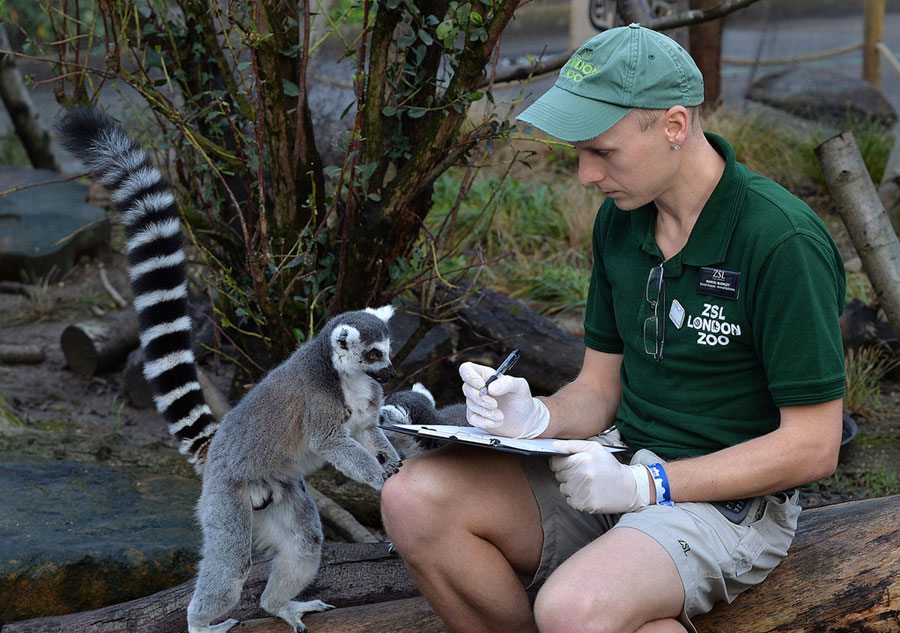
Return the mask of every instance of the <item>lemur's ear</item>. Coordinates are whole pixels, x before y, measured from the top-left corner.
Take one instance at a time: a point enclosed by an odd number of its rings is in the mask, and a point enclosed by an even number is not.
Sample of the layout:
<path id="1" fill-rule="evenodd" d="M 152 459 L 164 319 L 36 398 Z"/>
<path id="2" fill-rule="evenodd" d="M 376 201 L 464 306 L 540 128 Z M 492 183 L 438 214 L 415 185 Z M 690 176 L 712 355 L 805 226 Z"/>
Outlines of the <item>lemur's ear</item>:
<path id="1" fill-rule="evenodd" d="M 360 339 L 360 332 L 355 328 L 348 325 L 340 325 L 335 328 L 331 335 L 332 346 L 336 348 L 338 347 L 343 350 L 348 350 L 351 345 L 357 343 Z"/>
<path id="2" fill-rule="evenodd" d="M 387 323 L 394 313 L 394 307 L 389 304 L 378 308 L 365 308 L 365 312 L 367 312 L 374 315 L 380 319 L 384 322 Z"/>
<path id="3" fill-rule="evenodd" d="M 426 396 L 429 400 L 434 407 L 435 405 L 435 400 L 433 396 L 429 390 L 421 383 L 417 381 L 412 387 L 412 391 Z"/>

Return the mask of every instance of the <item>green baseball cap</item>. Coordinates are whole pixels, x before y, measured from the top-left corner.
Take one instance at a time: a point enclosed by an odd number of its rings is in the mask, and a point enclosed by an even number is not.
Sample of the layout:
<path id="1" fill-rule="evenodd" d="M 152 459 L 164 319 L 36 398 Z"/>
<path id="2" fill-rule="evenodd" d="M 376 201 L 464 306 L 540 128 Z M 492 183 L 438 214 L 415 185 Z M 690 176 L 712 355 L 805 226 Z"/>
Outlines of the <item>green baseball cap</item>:
<path id="1" fill-rule="evenodd" d="M 600 135 L 620 120 L 632 109 L 667 109 L 675 105 L 696 106 L 703 102 L 704 95 L 703 78 L 692 58 L 677 42 L 665 35 L 636 24 L 606 30 L 586 41 L 564 65 L 554 86 L 516 117 L 520 121 L 531 125 L 554 137 L 571 142 L 587 140 Z"/>

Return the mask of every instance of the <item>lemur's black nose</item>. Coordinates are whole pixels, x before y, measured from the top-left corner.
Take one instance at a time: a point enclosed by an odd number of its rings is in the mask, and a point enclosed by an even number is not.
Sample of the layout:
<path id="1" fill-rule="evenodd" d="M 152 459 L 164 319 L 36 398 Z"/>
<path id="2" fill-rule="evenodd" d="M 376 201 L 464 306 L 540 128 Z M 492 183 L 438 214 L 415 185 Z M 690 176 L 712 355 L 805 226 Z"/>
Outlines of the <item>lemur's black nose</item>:
<path id="1" fill-rule="evenodd" d="M 388 366 L 376 372 L 367 372 L 369 376 L 375 379 L 378 383 L 382 384 L 386 383 L 395 377 L 397 374 L 392 365 L 388 365 Z"/>

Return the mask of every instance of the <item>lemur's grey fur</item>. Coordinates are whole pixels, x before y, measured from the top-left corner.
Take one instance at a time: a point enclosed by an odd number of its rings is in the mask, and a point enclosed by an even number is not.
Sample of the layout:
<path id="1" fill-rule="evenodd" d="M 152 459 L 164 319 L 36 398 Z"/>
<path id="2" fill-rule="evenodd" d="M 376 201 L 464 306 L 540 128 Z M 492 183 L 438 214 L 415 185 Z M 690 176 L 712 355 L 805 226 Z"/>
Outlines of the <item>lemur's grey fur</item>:
<path id="1" fill-rule="evenodd" d="M 156 407 L 170 421 L 170 431 L 181 440 L 181 449 L 204 475 L 197 513 L 203 530 L 203 556 L 187 616 L 189 633 L 223 633 L 237 622 L 233 619 L 210 625 L 236 605 L 251 565 L 251 548 L 264 548 L 273 552 L 271 575 L 261 598 L 261 607 L 284 620 L 298 632 L 307 630 L 301 619 L 305 613 L 331 608 L 320 600 L 297 602 L 291 600 L 309 584 L 318 570 L 323 537 L 318 514 L 302 478 L 328 461 L 347 476 L 378 489 L 401 466 L 398 455 L 376 424 L 383 396 L 381 384 L 394 376 L 387 323 L 394 310 L 390 306 L 341 314 L 329 321 L 321 331 L 263 379 L 217 424 L 200 391 L 190 344 L 191 326 L 187 310 L 187 289 L 178 213 L 168 183 L 151 163 L 145 152 L 106 115 L 83 109 L 69 114 L 56 126 L 64 146 L 89 166 L 117 205 L 125 225 L 135 307 L 138 312 L 146 375 L 154 389 Z"/>
<path id="2" fill-rule="evenodd" d="M 466 403 L 458 403 L 436 408 L 434 398 L 430 391 L 421 383 L 415 383 L 411 390 L 396 391 L 386 395 L 380 415 L 382 424 L 408 424 L 469 426 L 466 416 Z M 423 450 L 430 450 L 446 443 L 439 440 L 415 436 L 415 444 Z M 404 459 L 420 452 L 413 447 L 405 447 Z M 412 436 L 398 435 L 401 441 Z M 403 452 L 405 444 L 399 443 L 399 449 Z M 398 440 L 393 441 L 398 446 Z"/>

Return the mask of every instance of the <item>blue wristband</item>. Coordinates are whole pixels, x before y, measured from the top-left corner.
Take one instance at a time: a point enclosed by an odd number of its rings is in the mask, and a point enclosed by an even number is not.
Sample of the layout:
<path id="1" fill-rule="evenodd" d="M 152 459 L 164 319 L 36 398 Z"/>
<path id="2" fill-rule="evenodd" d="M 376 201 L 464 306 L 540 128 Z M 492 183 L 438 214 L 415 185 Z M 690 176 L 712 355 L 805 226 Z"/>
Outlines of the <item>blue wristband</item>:
<path id="1" fill-rule="evenodd" d="M 652 477 L 656 491 L 656 505 L 673 506 L 674 504 L 671 498 L 669 482 L 665 471 L 661 463 L 658 463 L 647 466 Z"/>

